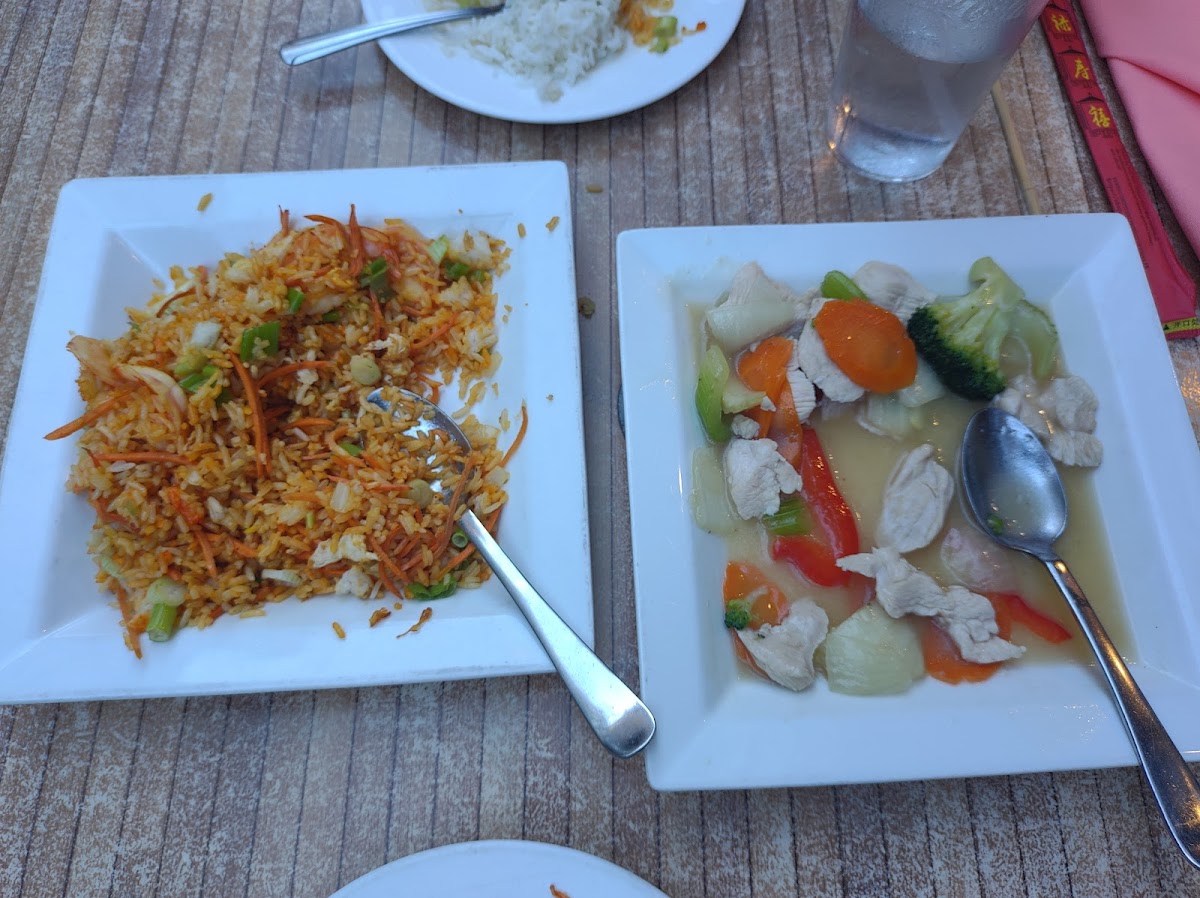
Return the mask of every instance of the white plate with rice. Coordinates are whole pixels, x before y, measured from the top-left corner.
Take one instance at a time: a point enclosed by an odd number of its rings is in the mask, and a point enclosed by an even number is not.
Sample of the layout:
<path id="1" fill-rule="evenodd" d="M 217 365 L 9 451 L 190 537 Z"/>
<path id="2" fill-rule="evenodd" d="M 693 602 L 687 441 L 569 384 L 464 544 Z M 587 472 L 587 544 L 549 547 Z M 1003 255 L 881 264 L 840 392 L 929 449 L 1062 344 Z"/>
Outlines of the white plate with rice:
<path id="1" fill-rule="evenodd" d="M 83 406 L 74 383 L 79 368 L 64 347 L 72 333 L 114 338 L 128 327 L 124 308 L 145 306 L 157 279 L 170 283 L 169 266 L 213 264 L 225 254 L 263 245 L 279 228 L 278 206 L 289 209 L 296 221 L 309 212 L 344 217 L 354 201 L 360 223 L 400 216 L 434 237 L 458 227 L 484 230 L 511 246 L 510 269 L 495 281 L 499 304 L 513 307 L 497 324 L 502 365 L 476 412 L 482 421 L 517 415 L 524 400 L 531 419 L 526 439 L 510 463 L 509 497 L 498 536 L 506 549 L 575 631 L 590 644 L 594 635 L 580 388 L 580 366 L 567 169 L 560 161 L 453 167 L 82 180 L 64 186 L 55 215 L 0 473 L 0 535 L 19 555 L 10 568 L 10 603 L 0 641 L 0 703 L 233 693 L 435 681 L 552 671 L 545 653 L 503 588 L 495 579 L 437 602 L 410 601 L 374 629 L 367 623 L 374 609 L 394 602 L 333 596 L 267 605 L 264 617 L 222 617 L 206 629 L 183 628 L 167 642 L 146 645 L 141 661 L 125 646 L 113 595 L 96 583 L 96 565 L 86 550 L 94 513 L 83 498 L 65 490 L 67 473 L 78 452 L 74 438 L 47 443 L 42 436 L 79 414 Z M 427 606 L 434 614 L 419 632 L 397 640 Z M 212 201 L 203 212 L 197 204 L 208 193 Z M 336 621 L 347 634 L 340 640 L 332 627 Z"/>
<path id="2" fill-rule="evenodd" d="M 741 16 L 746 0 L 675 0 L 671 11 L 682 29 L 694 30 L 703 22 L 703 31 L 687 34 L 664 54 L 638 46 L 613 23 L 618 0 L 555 0 L 551 6 L 542 0 L 509 0 L 507 8 L 499 14 L 381 40 L 381 49 L 402 72 L 427 91 L 456 106 L 502 120 L 538 124 L 575 123 L 603 119 L 641 108 L 675 91 L 704 70 L 729 42 Z M 374 23 L 424 10 L 426 0 L 362 0 L 365 21 Z M 548 26 L 535 27 L 549 18 Z"/>

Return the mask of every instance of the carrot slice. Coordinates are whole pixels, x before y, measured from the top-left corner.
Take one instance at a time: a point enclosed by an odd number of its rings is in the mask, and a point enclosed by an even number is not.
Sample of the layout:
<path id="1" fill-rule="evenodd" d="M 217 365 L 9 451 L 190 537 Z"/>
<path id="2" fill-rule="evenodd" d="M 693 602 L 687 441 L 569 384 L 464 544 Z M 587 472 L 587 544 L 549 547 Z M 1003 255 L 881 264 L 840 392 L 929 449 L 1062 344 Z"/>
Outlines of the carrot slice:
<path id="1" fill-rule="evenodd" d="M 1003 666 L 1003 662 L 989 663 L 977 663 L 966 661 L 949 635 L 932 620 L 923 620 L 921 624 L 921 643 L 927 673 L 935 679 L 951 684 L 966 682 L 981 682 L 989 678 Z M 999 637 L 1006 639 L 1010 637 L 1013 622 L 1006 604 L 993 601 Z"/>
<path id="2" fill-rule="evenodd" d="M 765 623 L 778 626 L 787 614 L 787 602 L 780 588 L 758 568 L 748 563 L 735 561 L 727 564 L 723 585 L 723 598 L 726 604 L 732 601 L 746 598 L 753 593 L 758 593 L 750 607 L 751 625 L 755 629 Z"/>
<path id="3" fill-rule="evenodd" d="M 765 339 L 752 349 L 741 354 L 736 363 L 738 376 L 748 388 L 765 393 L 772 403 L 777 404 L 787 384 L 786 376 L 793 352 L 793 343 L 789 338 L 773 336 Z M 757 407 L 744 413 L 759 423 L 759 437 L 765 436 L 770 428 L 775 413 Z"/>
<path id="4" fill-rule="evenodd" d="M 874 392 L 887 393 L 911 385 L 917 375 L 917 355 L 915 346 L 900 319 L 886 309 L 861 300 L 831 300 L 825 304 L 812 321 L 831 360 L 856 384 Z"/>

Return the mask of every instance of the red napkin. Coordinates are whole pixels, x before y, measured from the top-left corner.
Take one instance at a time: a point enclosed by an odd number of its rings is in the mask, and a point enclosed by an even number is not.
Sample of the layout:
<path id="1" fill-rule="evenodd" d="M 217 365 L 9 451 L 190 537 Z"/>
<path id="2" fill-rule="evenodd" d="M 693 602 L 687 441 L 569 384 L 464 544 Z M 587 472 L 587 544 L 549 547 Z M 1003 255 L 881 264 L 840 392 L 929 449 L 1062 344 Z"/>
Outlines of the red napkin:
<path id="1" fill-rule="evenodd" d="M 1200 111 L 1200 3 L 1194 0 L 1080 0 L 1098 50 L 1107 60 L 1115 83 L 1131 121 L 1141 150 L 1194 249 L 1200 254 Z"/>

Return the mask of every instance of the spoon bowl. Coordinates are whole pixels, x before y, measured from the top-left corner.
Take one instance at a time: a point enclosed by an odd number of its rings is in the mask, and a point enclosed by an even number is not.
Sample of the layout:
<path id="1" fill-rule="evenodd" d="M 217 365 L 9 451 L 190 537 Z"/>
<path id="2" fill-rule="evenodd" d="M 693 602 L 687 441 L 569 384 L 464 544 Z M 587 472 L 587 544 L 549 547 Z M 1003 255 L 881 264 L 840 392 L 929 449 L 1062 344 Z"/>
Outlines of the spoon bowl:
<path id="1" fill-rule="evenodd" d="M 1075 578 L 1053 548 L 1069 521 L 1066 497 L 1057 469 L 1035 434 L 1016 417 L 992 406 L 975 413 L 965 429 L 961 452 L 962 482 L 967 505 L 978 527 L 1002 545 L 1027 553 L 1043 562 L 1062 593 L 1095 654 L 1170 833 L 1191 865 L 1200 867 L 1200 786 L 1133 678 Z"/>
<path id="2" fill-rule="evenodd" d="M 472 510 L 464 507 L 458 520 L 459 526 L 505 587 L 527 620 L 584 716 L 604 746 L 616 756 L 627 759 L 647 746 L 654 732 L 656 722 L 648 708 L 592 651 L 557 614 L 516 567 Z M 417 409 L 416 419 L 410 430 L 421 433 L 440 429 L 467 451 L 471 450 L 470 442 L 454 420 L 438 406 L 415 393 L 401 389 L 394 391 Z M 392 411 L 392 406 L 378 389 L 367 395 L 367 400 L 385 411 Z"/>

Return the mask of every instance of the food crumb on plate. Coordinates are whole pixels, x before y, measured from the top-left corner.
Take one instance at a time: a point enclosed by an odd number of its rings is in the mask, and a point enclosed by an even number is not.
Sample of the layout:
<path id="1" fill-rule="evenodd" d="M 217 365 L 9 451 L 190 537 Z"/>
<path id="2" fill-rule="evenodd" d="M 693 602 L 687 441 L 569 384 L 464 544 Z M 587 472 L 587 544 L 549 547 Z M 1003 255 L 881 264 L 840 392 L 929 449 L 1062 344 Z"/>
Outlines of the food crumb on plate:
<path id="1" fill-rule="evenodd" d="M 374 627 L 382 621 L 391 616 L 391 611 L 384 607 L 380 607 L 371 614 L 369 621 L 369 626 Z"/>
<path id="2" fill-rule="evenodd" d="M 518 235 L 520 238 L 524 238 L 527 232 L 524 223 L 518 223 L 517 228 Z"/>
<path id="3" fill-rule="evenodd" d="M 602 185 L 598 184 L 588 184 L 585 188 L 586 192 L 594 194 L 602 193 L 604 189 Z"/>
<path id="4" fill-rule="evenodd" d="M 596 310 L 596 303 L 590 297 L 582 296 L 578 298 L 577 306 L 579 313 L 586 319 L 592 318 Z"/>
<path id="5" fill-rule="evenodd" d="M 560 220 L 559 216 L 555 215 L 546 223 L 546 227 L 549 232 L 553 232 L 559 224 Z"/>
<path id="6" fill-rule="evenodd" d="M 553 401 L 555 395 L 551 393 L 546 396 L 547 401 Z"/>
<path id="7" fill-rule="evenodd" d="M 344 628 L 336 620 L 332 624 L 332 628 L 338 638 L 344 640 L 346 636 Z"/>
<path id="8" fill-rule="evenodd" d="M 427 607 L 422 610 L 416 623 L 403 633 L 397 635 L 397 639 L 401 638 L 409 634 L 418 632 L 422 627 L 433 615 L 433 608 Z"/>
<path id="9" fill-rule="evenodd" d="M 213 193 L 210 192 L 203 195 L 200 199 L 197 205 L 197 211 L 204 212 L 210 204 L 213 198 Z"/>

